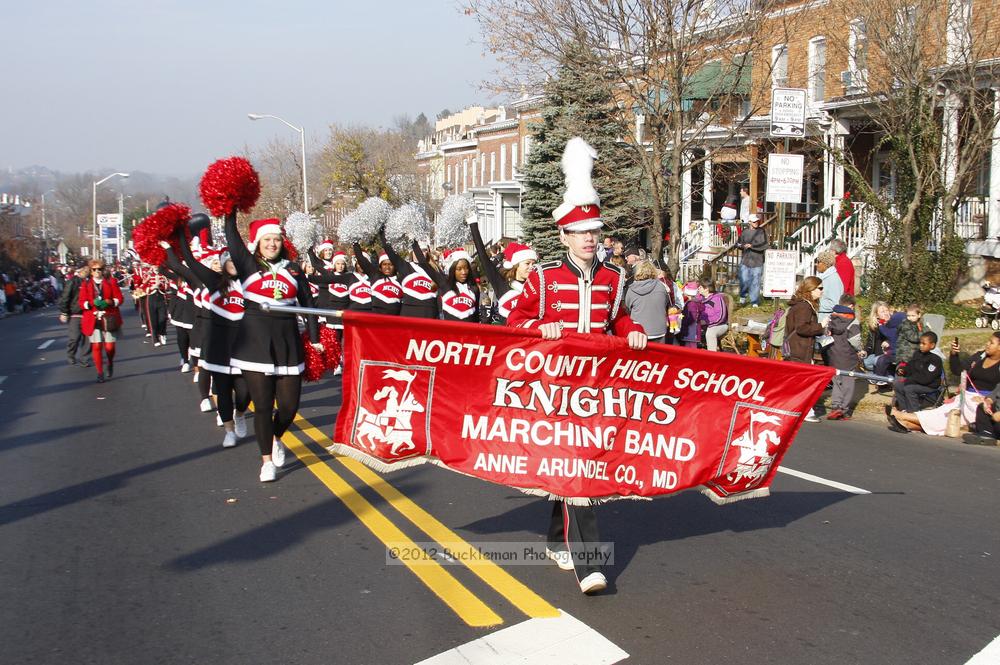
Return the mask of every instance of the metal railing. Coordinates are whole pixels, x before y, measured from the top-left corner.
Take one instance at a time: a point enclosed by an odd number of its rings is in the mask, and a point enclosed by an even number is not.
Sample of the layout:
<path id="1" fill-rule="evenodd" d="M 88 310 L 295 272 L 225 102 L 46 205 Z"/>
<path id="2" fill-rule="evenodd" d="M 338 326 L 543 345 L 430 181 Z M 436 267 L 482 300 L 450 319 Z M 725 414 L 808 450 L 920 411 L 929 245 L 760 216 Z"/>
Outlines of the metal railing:
<path id="1" fill-rule="evenodd" d="M 989 199 L 985 197 L 970 197 L 959 200 L 955 213 L 955 229 L 958 236 L 965 240 L 982 240 L 987 238 L 989 215 Z"/>

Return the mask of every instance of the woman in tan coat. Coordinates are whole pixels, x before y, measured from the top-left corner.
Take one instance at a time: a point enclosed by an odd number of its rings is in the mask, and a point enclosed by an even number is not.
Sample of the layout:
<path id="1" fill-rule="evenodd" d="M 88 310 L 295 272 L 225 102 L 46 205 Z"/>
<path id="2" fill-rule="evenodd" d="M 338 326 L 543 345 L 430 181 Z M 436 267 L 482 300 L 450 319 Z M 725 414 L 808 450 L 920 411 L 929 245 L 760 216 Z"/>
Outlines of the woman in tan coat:
<path id="1" fill-rule="evenodd" d="M 818 320 L 818 303 L 823 291 L 822 281 L 817 276 L 810 276 L 803 279 L 792 298 L 785 316 L 785 329 L 784 360 L 812 364 L 816 337 L 824 333 L 824 329 Z M 819 422 L 811 408 L 805 420 L 809 422 Z"/>

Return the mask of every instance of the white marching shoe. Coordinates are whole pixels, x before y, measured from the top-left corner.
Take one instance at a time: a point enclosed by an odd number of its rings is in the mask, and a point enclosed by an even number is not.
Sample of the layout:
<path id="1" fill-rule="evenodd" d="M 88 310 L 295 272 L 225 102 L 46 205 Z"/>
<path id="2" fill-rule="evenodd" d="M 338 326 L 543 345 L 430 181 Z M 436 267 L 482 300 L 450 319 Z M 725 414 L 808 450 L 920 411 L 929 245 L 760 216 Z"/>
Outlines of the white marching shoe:
<path id="1" fill-rule="evenodd" d="M 580 580 L 580 585 L 581 591 L 585 594 L 594 594 L 607 588 L 607 580 L 603 573 L 599 572 L 595 572 L 586 576 L 584 579 Z"/>
<path id="2" fill-rule="evenodd" d="M 224 438 L 222 445 L 223 448 L 231 448 L 237 446 L 237 437 L 235 431 L 227 431 Z"/>
<path id="3" fill-rule="evenodd" d="M 264 462 L 262 465 L 259 478 L 261 482 L 272 482 L 276 480 L 277 474 L 277 470 L 275 466 L 272 462 Z"/>
<path id="4" fill-rule="evenodd" d="M 237 437 L 242 438 L 247 437 L 247 430 L 246 415 L 234 414 L 234 431 Z"/>
<path id="5" fill-rule="evenodd" d="M 275 467 L 281 468 L 285 465 L 286 459 L 286 449 L 279 439 L 274 439 L 272 449 L 272 461 Z"/>
<path id="6" fill-rule="evenodd" d="M 333 373 L 336 377 L 336 375 L 341 375 L 343 372 L 342 366 L 338 365 L 335 369 Z"/>
<path id="7" fill-rule="evenodd" d="M 213 410 L 213 406 L 211 400 L 208 398 L 206 398 L 201 401 L 200 406 L 200 410 L 203 412 L 209 412 Z"/>
<path id="8" fill-rule="evenodd" d="M 194 383 L 198 383 L 199 377 L 199 371 L 197 370 L 193 373 L 193 377 L 192 382 Z"/>
<path id="9" fill-rule="evenodd" d="M 165 335 L 160 335 L 159 337 L 159 341 L 161 345 L 165 345 L 167 344 L 167 340 Z"/>
<path id="10" fill-rule="evenodd" d="M 221 414 L 217 414 L 216 423 L 218 427 L 222 427 L 223 426 L 223 422 L 221 416 Z"/>
<path id="11" fill-rule="evenodd" d="M 555 562 L 561 570 L 569 571 L 574 569 L 571 553 L 566 550 L 553 550 L 547 547 L 545 551 L 547 557 Z"/>
<path id="12" fill-rule="evenodd" d="M 179 370 L 183 373 L 188 373 L 191 371 L 191 367 L 189 363 L 185 362 L 183 362 L 181 366 L 181 370 Z"/>

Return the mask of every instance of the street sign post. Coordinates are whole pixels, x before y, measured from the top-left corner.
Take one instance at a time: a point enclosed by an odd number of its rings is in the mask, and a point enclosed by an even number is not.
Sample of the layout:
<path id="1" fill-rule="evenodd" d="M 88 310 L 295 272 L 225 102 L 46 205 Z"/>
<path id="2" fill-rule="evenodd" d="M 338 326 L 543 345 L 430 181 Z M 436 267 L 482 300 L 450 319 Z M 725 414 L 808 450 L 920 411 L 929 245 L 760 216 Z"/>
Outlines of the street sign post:
<path id="1" fill-rule="evenodd" d="M 795 290 L 798 252 L 793 250 L 766 250 L 765 255 L 765 264 L 762 285 L 762 293 L 764 297 L 771 298 L 790 299 Z"/>
<path id="2" fill-rule="evenodd" d="M 772 93 L 770 120 L 770 136 L 775 137 L 783 137 L 802 138 L 805 134 L 806 108 L 806 93 L 805 89 L 783 88 L 773 88 Z"/>

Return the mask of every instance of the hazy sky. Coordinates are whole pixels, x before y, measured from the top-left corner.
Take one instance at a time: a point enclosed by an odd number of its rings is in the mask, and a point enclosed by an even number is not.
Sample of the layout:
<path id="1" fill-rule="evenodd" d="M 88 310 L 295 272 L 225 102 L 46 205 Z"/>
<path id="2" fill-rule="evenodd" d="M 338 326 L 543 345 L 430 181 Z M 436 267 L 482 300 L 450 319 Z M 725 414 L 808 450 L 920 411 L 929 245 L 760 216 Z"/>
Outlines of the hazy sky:
<path id="1" fill-rule="evenodd" d="M 248 121 L 247 112 L 277 115 L 306 128 L 307 141 L 325 134 L 329 123 L 358 123 L 389 126 L 396 114 L 425 112 L 431 120 L 443 108 L 454 109 L 489 97 L 479 86 L 491 73 L 494 64 L 482 56 L 475 21 L 459 12 L 457 0 L 288 0 L 267 2 L 251 0 L 88 0 L 35 0 L 3 3 L 0 59 L 5 102 L 0 107 L 0 167 L 38 164 L 65 171 L 122 169 L 181 175 L 199 174 L 210 161 L 279 135 L 297 140 L 299 136 L 275 120 Z"/>

